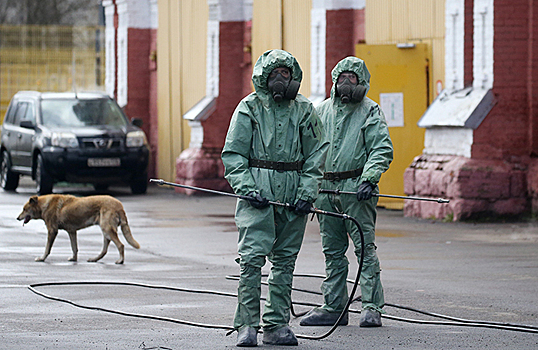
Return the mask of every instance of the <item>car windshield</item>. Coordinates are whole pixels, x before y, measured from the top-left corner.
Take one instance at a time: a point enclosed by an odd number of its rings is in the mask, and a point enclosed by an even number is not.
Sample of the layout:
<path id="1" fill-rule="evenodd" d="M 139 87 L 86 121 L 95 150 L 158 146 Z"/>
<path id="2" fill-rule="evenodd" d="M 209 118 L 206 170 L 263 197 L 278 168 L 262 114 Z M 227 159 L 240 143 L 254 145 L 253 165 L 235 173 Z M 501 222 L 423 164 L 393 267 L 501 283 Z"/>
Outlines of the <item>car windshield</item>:
<path id="1" fill-rule="evenodd" d="M 123 126 L 127 125 L 127 121 L 118 106 L 111 99 L 86 99 L 82 100 L 72 99 L 54 100 L 42 100 L 41 104 L 43 124 L 46 126 L 75 127 L 104 125 L 113 126 Z"/>

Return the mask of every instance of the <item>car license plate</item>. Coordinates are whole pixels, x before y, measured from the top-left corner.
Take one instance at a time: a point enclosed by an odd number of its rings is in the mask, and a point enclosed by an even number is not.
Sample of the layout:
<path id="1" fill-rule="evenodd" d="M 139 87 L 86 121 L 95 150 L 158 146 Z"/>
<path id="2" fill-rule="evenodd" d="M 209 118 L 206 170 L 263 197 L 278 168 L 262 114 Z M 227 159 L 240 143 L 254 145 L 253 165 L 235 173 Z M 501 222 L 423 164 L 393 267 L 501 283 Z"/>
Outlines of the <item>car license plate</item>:
<path id="1" fill-rule="evenodd" d="M 120 158 L 88 158 L 87 163 L 88 167 L 119 167 L 121 163 Z"/>

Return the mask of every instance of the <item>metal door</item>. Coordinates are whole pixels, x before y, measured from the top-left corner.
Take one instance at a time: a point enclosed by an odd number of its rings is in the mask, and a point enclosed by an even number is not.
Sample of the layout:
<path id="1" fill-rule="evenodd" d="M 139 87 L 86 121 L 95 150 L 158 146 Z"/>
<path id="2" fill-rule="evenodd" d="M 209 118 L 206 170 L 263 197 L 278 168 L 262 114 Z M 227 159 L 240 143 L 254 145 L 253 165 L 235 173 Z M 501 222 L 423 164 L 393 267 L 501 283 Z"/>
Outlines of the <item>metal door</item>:
<path id="1" fill-rule="evenodd" d="M 379 185 L 381 194 L 404 195 L 403 174 L 414 158 L 422 153 L 424 146 L 424 136 L 425 130 L 418 127 L 417 123 L 427 108 L 430 102 L 431 90 L 429 63 L 431 59 L 431 53 L 427 44 L 383 45 L 375 45 L 357 44 L 356 49 L 356 55 L 365 61 L 367 67 L 371 74 L 370 89 L 367 96 L 380 104 L 385 114 L 394 148 L 394 159 L 389 169 L 381 178 Z M 379 206 L 394 209 L 403 209 L 403 201 L 398 199 L 380 198 Z"/>

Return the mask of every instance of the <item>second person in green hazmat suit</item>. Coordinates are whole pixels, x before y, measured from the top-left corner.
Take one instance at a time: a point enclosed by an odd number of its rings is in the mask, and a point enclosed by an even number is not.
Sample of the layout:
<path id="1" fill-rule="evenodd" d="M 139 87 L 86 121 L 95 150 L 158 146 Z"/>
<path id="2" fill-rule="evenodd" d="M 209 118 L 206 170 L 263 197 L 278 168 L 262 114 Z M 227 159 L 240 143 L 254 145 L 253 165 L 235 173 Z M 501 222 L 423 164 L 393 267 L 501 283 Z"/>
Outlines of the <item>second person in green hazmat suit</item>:
<path id="1" fill-rule="evenodd" d="M 362 306 L 360 327 L 381 327 L 381 315 L 384 304 L 384 295 L 380 277 L 380 266 L 376 251 L 375 240 L 375 230 L 377 197 L 371 195 L 378 192 L 377 184 L 383 172 L 387 170 L 393 158 L 393 149 L 384 115 L 378 104 L 365 96 L 369 88 L 370 74 L 363 60 L 355 57 L 347 57 L 339 62 L 332 71 L 332 82 L 331 97 L 323 102 L 316 108 L 324 125 L 326 139 L 330 142 L 325 165 L 325 171 L 321 188 L 326 189 L 357 192 L 357 196 L 347 195 L 321 194 L 315 204 L 320 209 L 348 214 L 358 220 L 364 233 L 365 250 L 363 267 L 360 279 Z M 361 249 L 361 241 L 357 226 L 350 221 L 323 215 L 319 217 L 323 252 L 325 257 L 326 275 L 322 287 L 324 298 L 324 306 L 313 309 L 301 319 L 300 324 L 306 326 L 334 325 L 348 300 L 348 292 L 346 283 L 349 262 L 345 255 L 349 245 L 348 234 L 353 242 L 355 255 L 360 259 Z M 345 325 L 349 322 L 347 313 L 339 323 Z"/>
<path id="2" fill-rule="evenodd" d="M 317 113 L 309 100 L 297 93 L 303 74 L 297 61 L 290 53 L 281 50 L 270 50 L 261 55 L 253 69 L 252 82 L 256 90 L 241 101 L 236 108 L 231 120 L 222 154 L 222 160 L 225 167 L 225 177 L 236 194 L 251 196 L 253 200 L 237 199 L 235 219 L 239 232 L 238 248 L 240 269 L 240 277 L 238 289 L 238 302 L 234 318 L 234 326 L 238 331 L 237 346 L 257 346 L 257 332 L 260 326 L 261 269 L 268 258 L 272 265 L 268 281 L 268 293 L 263 313 L 263 342 L 268 344 L 297 345 L 297 339 L 289 326 L 292 282 L 296 259 L 302 243 L 308 213 L 317 196 L 327 145 L 323 144 L 323 128 Z M 270 206 L 267 201 L 277 201 L 295 205 L 294 211 L 279 206 Z"/>

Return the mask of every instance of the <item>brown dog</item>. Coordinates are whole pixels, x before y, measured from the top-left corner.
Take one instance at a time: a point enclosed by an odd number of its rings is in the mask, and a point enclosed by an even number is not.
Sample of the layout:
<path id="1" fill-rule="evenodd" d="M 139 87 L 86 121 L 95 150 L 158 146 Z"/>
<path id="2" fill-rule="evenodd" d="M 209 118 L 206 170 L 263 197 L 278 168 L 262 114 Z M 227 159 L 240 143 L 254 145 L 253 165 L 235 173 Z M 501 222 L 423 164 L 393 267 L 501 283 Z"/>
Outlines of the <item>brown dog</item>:
<path id="1" fill-rule="evenodd" d="M 114 242 L 119 252 L 120 257 L 115 264 L 122 264 L 124 260 L 124 246 L 118 238 L 117 229 L 120 225 L 127 242 L 135 248 L 140 248 L 139 243 L 133 238 L 122 203 L 118 200 L 108 195 L 90 196 L 81 198 L 70 195 L 51 194 L 42 196 L 32 196 L 24 206 L 22 211 L 16 220 L 24 220 L 24 224 L 33 219 L 43 219 L 48 231 L 48 236 L 44 254 L 34 260 L 41 262 L 48 257 L 59 229 L 65 230 L 69 235 L 73 255 L 68 261 L 77 261 L 77 230 L 94 225 L 100 225 L 104 238 L 102 251 L 97 257 L 87 260 L 95 263 L 106 255 L 110 241 Z"/>

